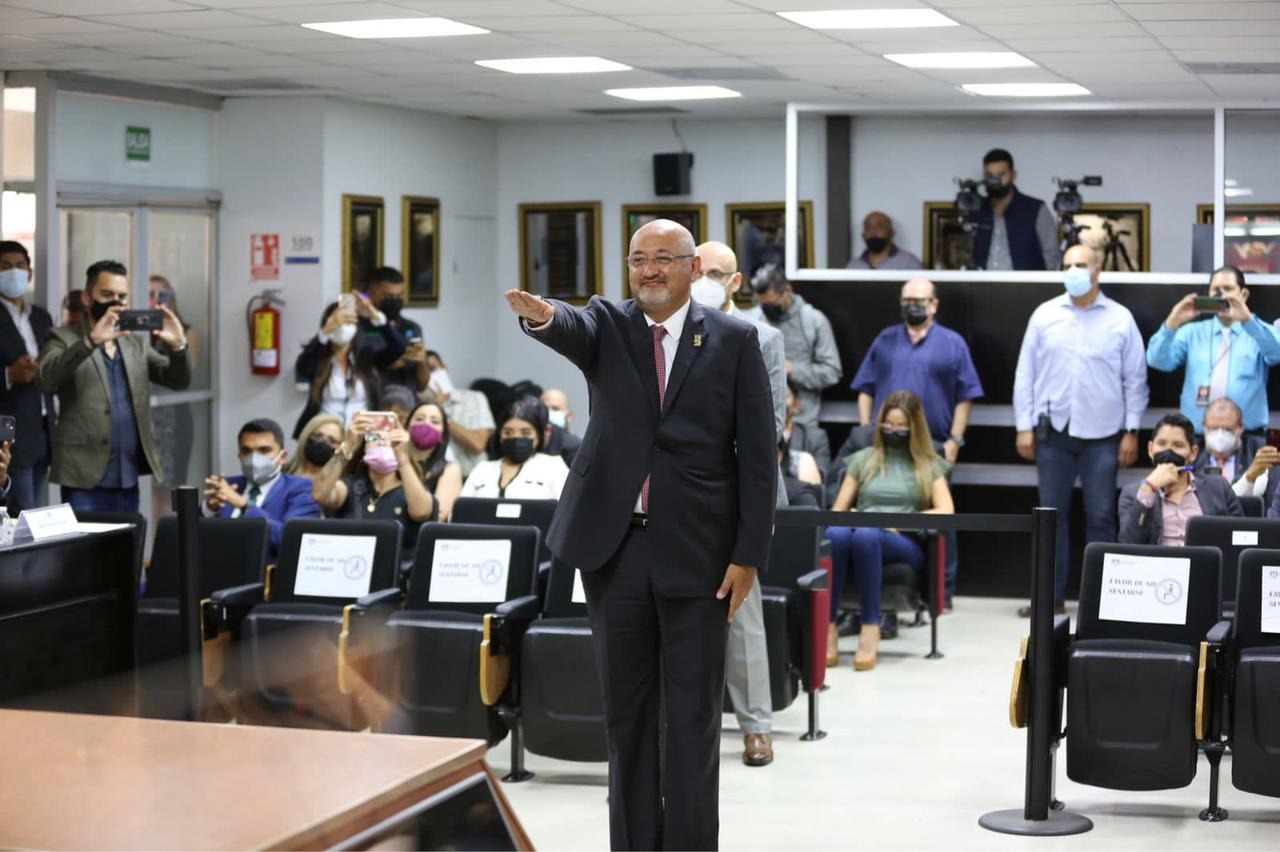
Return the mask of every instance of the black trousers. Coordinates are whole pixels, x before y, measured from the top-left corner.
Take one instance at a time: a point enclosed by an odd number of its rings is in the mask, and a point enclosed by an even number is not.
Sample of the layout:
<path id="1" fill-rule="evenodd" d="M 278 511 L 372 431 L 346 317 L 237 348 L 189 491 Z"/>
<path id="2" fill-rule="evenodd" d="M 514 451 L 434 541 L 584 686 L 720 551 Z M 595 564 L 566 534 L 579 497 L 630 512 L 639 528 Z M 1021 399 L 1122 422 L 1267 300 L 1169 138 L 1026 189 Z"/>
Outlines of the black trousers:
<path id="1" fill-rule="evenodd" d="M 718 844 L 718 795 L 721 718 L 724 689 L 728 602 L 706 597 L 677 598 L 658 594 L 651 579 L 656 560 L 651 531 L 632 529 L 607 565 L 583 577 L 603 695 L 609 755 L 610 835 L 613 850 L 716 849 Z"/>

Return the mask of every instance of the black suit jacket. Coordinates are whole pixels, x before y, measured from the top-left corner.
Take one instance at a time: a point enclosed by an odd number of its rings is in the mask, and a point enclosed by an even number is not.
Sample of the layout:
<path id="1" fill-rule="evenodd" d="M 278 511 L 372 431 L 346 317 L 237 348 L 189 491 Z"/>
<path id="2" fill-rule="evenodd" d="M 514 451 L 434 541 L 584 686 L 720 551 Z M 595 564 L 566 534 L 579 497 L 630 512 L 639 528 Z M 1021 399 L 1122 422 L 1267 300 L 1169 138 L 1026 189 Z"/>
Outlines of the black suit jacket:
<path id="1" fill-rule="evenodd" d="M 549 530 L 549 545 L 556 556 L 588 573 L 599 569 L 614 555 L 626 534 L 646 474 L 651 477 L 647 533 L 662 556 L 655 568 L 655 584 L 660 592 L 675 596 L 713 595 L 730 563 L 765 569 L 771 540 L 777 475 L 776 442 L 770 385 L 753 325 L 691 303 L 665 390 L 665 408 L 660 412 L 651 333 L 640 308 L 631 299 L 615 305 L 594 296 L 584 310 L 554 300 L 555 315 L 549 327 L 531 335 L 569 359 L 584 372 L 591 392 L 590 420 Z"/>
<path id="2" fill-rule="evenodd" d="M 32 467 L 42 457 L 48 460 L 54 409 L 52 396 L 44 395 L 45 409 L 50 416 L 46 422 L 41 415 L 41 394 L 35 382 L 5 387 L 4 379 L 0 376 L 0 415 L 14 416 L 16 423 L 16 437 L 12 450 L 12 467 Z M 0 369 L 6 368 L 28 353 L 9 311 L 0 305 Z M 37 347 L 41 345 L 52 325 L 51 317 L 43 308 L 29 303 L 31 323 Z"/>
<path id="3" fill-rule="evenodd" d="M 1137 501 L 1137 492 L 1143 483 L 1137 482 L 1125 486 L 1120 492 L 1118 509 L 1120 524 L 1118 542 L 1129 544 L 1160 544 L 1163 526 L 1162 505 L 1163 498 L 1157 493 L 1154 505 L 1149 509 Z M 1215 474 L 1206 476 L 1195 474 L 1196 495 L 1205 516 L 1226 516 L 1243 517 L 1244 513 L 1238 499 L 1226 478 Z"/>
<path id="4" fill-rule="evenodd" d="M 1245 474 L 1258 450 L 1265 445 L 1265 439 L 1260 436 L 1246 434 L 1241 441 L 1241 445 L 1234 454 L 1235 466 L 1233 483 Z M 1194 463 L 1194 472 L 1197 476 L 1205 474 L 1208 469 L 1217 467 L 1217 461 L 1213 459 L 1205 447 L 1201 446 L 1200 451 Z M 1269 476 L 1263 496 L 1264 508 L 1272 505 L 1280 479 L 1280 471 L 1274 471 Z"/>

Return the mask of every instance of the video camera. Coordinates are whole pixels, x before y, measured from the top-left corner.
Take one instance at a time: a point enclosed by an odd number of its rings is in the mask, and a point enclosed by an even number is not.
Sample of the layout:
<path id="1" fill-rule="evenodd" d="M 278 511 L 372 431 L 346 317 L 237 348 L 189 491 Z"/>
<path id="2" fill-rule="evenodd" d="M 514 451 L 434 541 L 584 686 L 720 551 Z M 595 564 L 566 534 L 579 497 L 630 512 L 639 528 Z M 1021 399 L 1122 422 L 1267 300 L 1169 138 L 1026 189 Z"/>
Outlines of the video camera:
<path id="1" fill-rule="evenodd" d="M 1052 178 L 1059 189 L 1053 200 L 1053 208 L 1059 215 L 1068 215 L 1080 212 L 1083 207 L 1084 201 L 1078 190 L 1078 186 L 1082 184 L 1086 186 L 1102 186 L 1102 176 L 1086 176 L 1080 179 L 1063 179 L 1056 177 Z"/>
<path id="2" fill-rule="evenodd" d="M 964 216 L 968 217 L 976 213 L 981 209 L 984 198 L 990 198 L 992 189 L 1000 186 L 1000 179 L 990 176 L 986 176 L 979 180 L 955 177 L 953 181 L 959 188 L 955 200 L 955 209 Z"/>

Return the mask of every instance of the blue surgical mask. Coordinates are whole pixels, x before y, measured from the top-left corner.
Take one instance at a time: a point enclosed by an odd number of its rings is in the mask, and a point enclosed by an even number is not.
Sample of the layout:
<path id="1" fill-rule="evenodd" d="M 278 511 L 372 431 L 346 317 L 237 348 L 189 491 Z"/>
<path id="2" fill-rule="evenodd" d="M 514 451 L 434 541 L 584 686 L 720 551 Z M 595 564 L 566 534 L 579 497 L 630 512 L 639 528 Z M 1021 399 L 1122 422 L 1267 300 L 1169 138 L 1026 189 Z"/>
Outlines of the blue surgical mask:
<path id="1" fill-rule="evenodd" d="M 1087 268 L 1071 267 L 1065 271 L 1064 280 L 1064 287 L 1069 296 L 1079 299 L 1089 293 L 1093 285 L 1090 272 Z"/>
<path id="2" fill-rule="evenodd" d="M 29 276 L 26 270 L 15 267 L 0 271 L 0 295 L 10 299 L 16 299 L 25 295 L 29 284 Z"/>

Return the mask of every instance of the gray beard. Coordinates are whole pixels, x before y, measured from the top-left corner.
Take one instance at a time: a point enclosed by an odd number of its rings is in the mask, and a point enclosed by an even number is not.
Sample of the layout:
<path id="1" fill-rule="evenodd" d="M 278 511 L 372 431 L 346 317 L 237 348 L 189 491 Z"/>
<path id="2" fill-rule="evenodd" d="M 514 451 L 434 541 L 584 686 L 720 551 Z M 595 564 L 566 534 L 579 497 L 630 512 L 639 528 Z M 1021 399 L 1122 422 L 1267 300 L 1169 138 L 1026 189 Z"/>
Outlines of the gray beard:
<path id="1" fill-rule="evenodd" d="M 665 291 L 665 295 L 649 297 L 643 289 L 635 296 L 636 300 L 642 307 L 658 309 L 668 307 L 672 301 L 672 296 L 669 290 Z"/>

